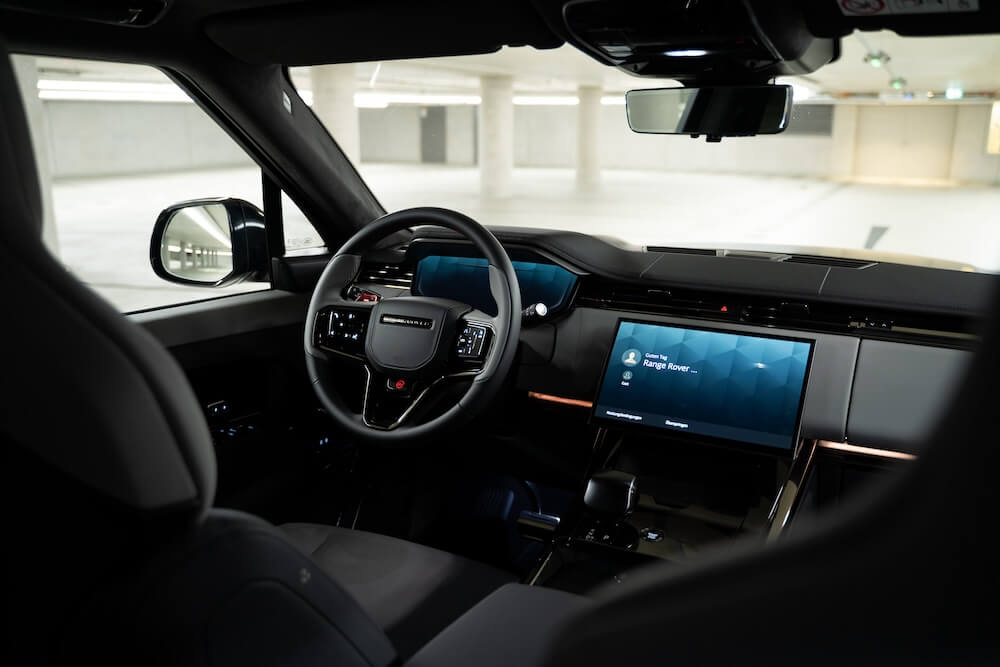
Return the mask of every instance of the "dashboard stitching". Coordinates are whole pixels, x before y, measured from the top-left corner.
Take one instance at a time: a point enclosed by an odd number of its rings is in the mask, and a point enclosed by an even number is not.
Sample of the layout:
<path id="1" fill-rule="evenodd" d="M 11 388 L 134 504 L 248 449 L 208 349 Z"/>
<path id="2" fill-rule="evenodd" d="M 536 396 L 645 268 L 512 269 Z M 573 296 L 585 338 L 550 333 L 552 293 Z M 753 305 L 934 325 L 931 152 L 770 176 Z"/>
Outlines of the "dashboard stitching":
<path id="1" fill-rule="evenodd" d="M 638 277 L 640 279 L 664 257 L 666 253 L 661 253 L 644 269 L 640 273 Z"/>
<path id="2" fill-rule="evenodd" d="M 821 295 L 823 287 L 824 287 L 827 280 L 831 272 L 833 267 L 828 267 L 823 279 L 817 291 L 817 295 Z"/>

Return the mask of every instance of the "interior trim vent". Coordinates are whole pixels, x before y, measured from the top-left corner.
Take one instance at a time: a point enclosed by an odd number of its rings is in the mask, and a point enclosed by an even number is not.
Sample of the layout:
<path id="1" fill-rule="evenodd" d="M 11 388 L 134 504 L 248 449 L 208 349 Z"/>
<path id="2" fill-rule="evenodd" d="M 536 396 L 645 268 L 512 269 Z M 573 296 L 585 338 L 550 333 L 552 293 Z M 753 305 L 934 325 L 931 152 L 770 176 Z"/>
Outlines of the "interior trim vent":
<path id="1" fill-rule="evenodd" d="M 720 249 L 691 248 L 664 246 L 646 246 L 646 251 L 673 254 L 728 257 L 746 259 L 818 265 L 831 267 L 853 269 L 864 269 L 874 266 L 879 262 L 874 261 L 848 258 L 830 257 L 802 254 L 793 254 L 764 251 Z"/>
<path id="2" fill-rule="evenodd" d="M 675 254 L 701 255 L 708 256 L 714 256 L 718 253 L 715 249 L 689 248 L 662 246 L 647 246 L 646 249 L 649 252 L 657 252 Z"/>
<path id="3" fill-rule="evenodd" d="M 803 301 L 756 295 L 676 288 L 667 286 L 620 283 L 603 280 L 587 280 L 582 283 L 575 303 L 579 306 L 642 313 L 669 315 L 770 326 L 908 340 L 974 340 L 976 327 L 972 320 L 961 316 L 920 313 L 817 301 Z"/>
<path id="4" fill-rule="evenodd" d="M 797 263 L 821 265 L 840 268 L 861 269 L 865 269 L 876 265 L 879 262 L 847 258 L 825 257 L 821 256 L 805 255 L 791 255 L 783 261 L 790 263 Z"/>

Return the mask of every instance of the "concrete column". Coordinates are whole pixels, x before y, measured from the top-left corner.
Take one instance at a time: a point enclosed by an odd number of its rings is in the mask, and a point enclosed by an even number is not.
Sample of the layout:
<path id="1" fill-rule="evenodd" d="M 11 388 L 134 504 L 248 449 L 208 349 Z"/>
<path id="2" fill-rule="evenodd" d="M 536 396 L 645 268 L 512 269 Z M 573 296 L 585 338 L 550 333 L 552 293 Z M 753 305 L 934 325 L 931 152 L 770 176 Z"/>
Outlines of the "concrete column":
<path id="1" fill-rule="evenodd" d="M 832 131 L 832 146 L 830 162 L 830 176 L 833 181 L 850 181 L 854 177 L 856 138 L 859 113 L 858 104 L 834 104 Z"/>
<path id="2" fill-rule="evenodd" d="M 35 56 L 11 56 L 26 114 L 35 155 L 38 177 L 41 189 L 43 222 L 42 227 L 42 241 L 53 256 L 59 258 L 59 247 L 52 195 L 51 161 L 50 154 L 48 119 L 43 103 L 39 98 L 37 88 L 38 74 Z"/>
<path id="3" fill-rule="evenodd" d="M 986 152 L 990 137 L 993 105 L 1000 108 L 1000 101 L 992 104 L 964 104 L 955 106 L 956 120 L 950 170 L 950 180 L 960 183 L 1000 184 L 1000 154 L 993 154 Z M 996 122 L 1000 127 L 1000 111 L 998 109 Z"/>
<path id="4" fill-rule="evenodd" d="M 481 103 L 479 109 L 478 142 L 481 194 L 485 197 L 505 197 L 510 195 L 513 166 L 513 80 L 511 76 L 490 75 L 481 77 Z"/>
<path id="5" fill-rule="evenodd" d="M 577 185 L 582 189 L 593 189 L 599 185 L 601 172 L 600 157 L 600 134 L 602 89 L 598 86 L 582 85 L 578 88 L 577 160 L 576 167 Z"/>
<path id="6" fill-rule="evenodd" d="M 313 98 L 312 108 L 333 138 L 352 162 L 356 165 L 360 164 L 360 138 L 359 115 L 354 103 L 354 94 L 356 89 L 355 64 L 337 64 L 335 65 L 313 66 L 310 70 Z"/>

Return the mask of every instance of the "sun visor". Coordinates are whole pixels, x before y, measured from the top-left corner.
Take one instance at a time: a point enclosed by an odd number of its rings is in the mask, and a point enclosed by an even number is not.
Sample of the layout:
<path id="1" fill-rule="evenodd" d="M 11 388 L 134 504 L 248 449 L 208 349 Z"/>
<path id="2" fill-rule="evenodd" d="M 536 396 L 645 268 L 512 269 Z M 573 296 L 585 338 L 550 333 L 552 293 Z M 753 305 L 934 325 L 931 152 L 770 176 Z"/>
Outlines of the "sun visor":
<path id="1" fill-rule="evenodd" d="M 253 64 L 281 64 L 293 66 L 491 53 L 505 46 L 529 45 L 538 48 L 556 48 L 564 42 L 544 24 L 529 2 L 507 2 L 499 0 L 460 3 L 434 0 L 428 2 L 391 2 L 379 1 L 347 6 L 341 3 L 306 3 L 239 12 L 215 17 L 206 22 L 206 32 L 213 41 L 237 58 Z"/>

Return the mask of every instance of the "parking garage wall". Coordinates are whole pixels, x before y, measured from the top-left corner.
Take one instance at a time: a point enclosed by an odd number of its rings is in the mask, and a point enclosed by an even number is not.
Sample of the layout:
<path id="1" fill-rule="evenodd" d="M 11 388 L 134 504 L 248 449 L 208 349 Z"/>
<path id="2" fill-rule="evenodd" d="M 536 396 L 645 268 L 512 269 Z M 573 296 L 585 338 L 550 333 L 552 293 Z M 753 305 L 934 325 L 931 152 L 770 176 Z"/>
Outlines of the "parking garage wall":
<path id="1" fill-rule="evenodd" d="M 199 107 L 189 103 L 159 103 L 49 100 L 44 103 L 48 121 L 46 129 L 50 136 L 49 155 L 52 177 L 58 179 L 115 176 L 138 173 L 249 166 L 254 163 Z"/>
<path id="2" fill-rule="evenodd" d="M 603 169 L 652 169 L 799 176 L 875 182 L 951 182 L 1000 184 L 1000 156 L 985 152 L 991 106 L 987 104 L 941 105 L 842 105 L 837 106 L 831 123 L 817 123 L 813 130 L 766 137 L 724 139 L 719 145 L 689 138 L 634 134 L 627 127 L 623 106 L 603 106 L 599 139 Z M 51 173 L 54 179 L 113 176 L 145 172 L 250 166 L 249 158 L 194 105 L 182 103 L 51 101 L 44 102 L 48 123 Z M 578 108 L 571 106 L 515 106 L 514 159 L 517 166 L 574 168 L 576 164 Z M 360 109 L 361 159 L 365 162 L 421 163 L 422 108 L 415 106 L 390 106 L 384 109 Z M 445 108 L 444 160 L 449 164 L 472 166 L 477 161 L 475 106 L 453 106 Z M 838 133 L 847 126 L 854 141 Z M 846 125 L 838 119 L 849 116 L 852 122 Z"/>

